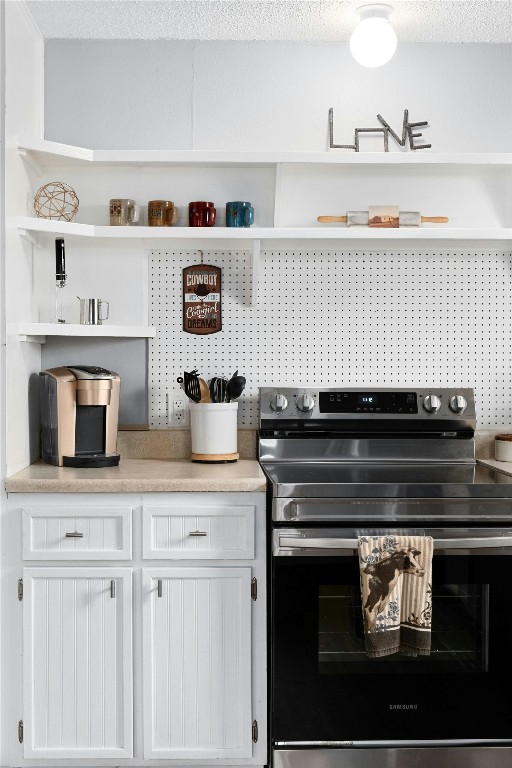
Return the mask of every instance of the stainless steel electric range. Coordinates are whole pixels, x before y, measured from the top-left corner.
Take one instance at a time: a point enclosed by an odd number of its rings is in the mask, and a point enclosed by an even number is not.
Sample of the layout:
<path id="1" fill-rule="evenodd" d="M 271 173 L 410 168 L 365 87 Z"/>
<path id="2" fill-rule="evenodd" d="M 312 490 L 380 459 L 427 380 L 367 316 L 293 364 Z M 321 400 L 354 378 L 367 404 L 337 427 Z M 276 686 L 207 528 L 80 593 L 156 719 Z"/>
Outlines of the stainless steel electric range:
<path id="1" fill-rule="evenodd" d="M 271 568 L 270 730 L 273 768 L 433 768 L 509 768 L 512 764 L 512 566 L 512 477 L 476 464 L 474 456 L 475 407 L 472 389 L 361 389 L 261 388 L 259 460 L 270 481 L 269 501 Z M 431 535 L 434 540 L 432 575 L 432 649 L 429 656 L 395 655 L 374 659 L 366 656 L 362 616 L 357 540 L 360 535 Z"/>

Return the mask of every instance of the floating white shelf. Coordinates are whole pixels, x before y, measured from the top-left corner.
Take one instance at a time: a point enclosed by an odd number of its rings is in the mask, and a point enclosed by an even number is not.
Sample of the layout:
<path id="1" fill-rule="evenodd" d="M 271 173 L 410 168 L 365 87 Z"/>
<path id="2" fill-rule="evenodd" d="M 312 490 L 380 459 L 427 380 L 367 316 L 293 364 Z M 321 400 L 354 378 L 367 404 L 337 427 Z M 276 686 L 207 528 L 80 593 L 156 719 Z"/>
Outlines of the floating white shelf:
<path id="1" fill-rule="evenodd" d="M 22 235 L 26 232 L 83 237 L 137 240 L 204 241 L 252 241 L 256 240 L 267 241 L 310 240 L 358 241 L 363 240 L 373 241 L 476 240 L 512 240 L 512 228 L 451 228 L 440 225 L 413 227 L 405 227 L 394 229 L 374 229 L 367 227 L 323 226 L 305 227 L 261 227 L 241 228 L 219 227 L 172 227 L 122 226 L 101 226 L 28 217 L 18 217 L 18 230 Z"/>
<path id="2" fill-rule="evenodd" d="M 239 152 L 208 150 L 102 150 L 88 149 L 39 139 L 18 137 L 18 150 L 36 166 L 44 167 L 92 165 L 186 166 L 191 165 L 236 166 L 258 165 L 263 166 L 275 166 L 281 164 L 387 165 L 461 165 L 512 165 L 512 153 L 435 153 L 428 150 L 380 152 L 356 152 L 348 150 L 333 149 L 317 152 Z"/>
<path id="3" fill-rule="evenodd" d="M 45 343 L 47 336 L 62 337 L 71 337 L 104 338 L 112 337 L 121 338 L 152 338 L 156 336 L 156 328 L 151 326 L 94 325 L 47 323 L 22 323 L 17 326 L 17 332 L 21 341 Z"/>

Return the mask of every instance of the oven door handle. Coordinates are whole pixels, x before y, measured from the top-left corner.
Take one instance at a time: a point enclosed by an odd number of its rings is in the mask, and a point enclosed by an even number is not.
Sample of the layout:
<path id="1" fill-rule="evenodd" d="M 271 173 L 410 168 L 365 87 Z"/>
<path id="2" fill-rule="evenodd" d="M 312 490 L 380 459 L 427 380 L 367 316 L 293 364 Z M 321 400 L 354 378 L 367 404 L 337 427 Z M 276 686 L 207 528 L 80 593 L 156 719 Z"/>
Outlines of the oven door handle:
<path id="1" fill-rule="evenodd" d="M 296 537 L 279 535 L 279 549 L 305 549 L 324 550 L 328 549 L 347 550 L 358 550 L 358 540 L 329 537 L 322 538 L 318 537 Z M 512 536 L 498 536 L 494 537 L 469 537 L 450 539 L 434 539 L 434 549 L 485 549 L 512 547 Z"/>

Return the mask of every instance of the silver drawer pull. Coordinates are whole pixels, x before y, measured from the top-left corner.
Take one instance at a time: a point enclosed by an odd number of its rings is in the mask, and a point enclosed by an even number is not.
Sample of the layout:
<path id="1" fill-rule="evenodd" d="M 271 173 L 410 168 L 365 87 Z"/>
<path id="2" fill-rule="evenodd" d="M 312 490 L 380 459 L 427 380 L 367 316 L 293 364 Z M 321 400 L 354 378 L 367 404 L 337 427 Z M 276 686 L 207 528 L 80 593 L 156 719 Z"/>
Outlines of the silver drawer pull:
<path id="1" fill-rule="evenodd" d="M 162 597 L 162 579 L 158 579 L 157 582 L 157 595 L 159 598 Z"/>
<path id="2" fill-rule="evenodd" d="M 68 538 L 83 538 L 84 534 L 75 530 L 74 532 L 66 532 L 65 537 Z"/>
<path id="3" fill-rule="evenodd" d="M 110 596 L 111 598 L 115 598 L 116 596 L 116 583 L 114 579 L 112 579 L 110 583 Z"/>
<path id="4" fill-rule="evenodd" d="M 198 537 L 206 537 L 208 532 L 204 531 L 194 530 L 196 531 L 191 531 L 189 532 L 189 536 Z"/>

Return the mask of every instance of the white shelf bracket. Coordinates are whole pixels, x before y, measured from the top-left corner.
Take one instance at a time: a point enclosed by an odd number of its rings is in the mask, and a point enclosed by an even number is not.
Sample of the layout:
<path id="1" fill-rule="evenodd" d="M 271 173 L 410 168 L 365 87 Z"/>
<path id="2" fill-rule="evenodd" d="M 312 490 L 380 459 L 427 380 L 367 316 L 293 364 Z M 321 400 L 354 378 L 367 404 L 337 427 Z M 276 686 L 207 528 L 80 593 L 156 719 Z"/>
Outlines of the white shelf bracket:
<path id="1" fill-rule="evenodd" d="M 255 239 L 253 242 L 253 247 L 251 257 L 251 300 L 250 305 L 253 307 L 257 305 L 258 295 L 259 266 L 261 243 L 260 239 Z"/>
<path id="2" fill-rule="evenodd" d="M 46 343 L 47 339 L 48 338 L 44 335 L 19 334 L 19 338 L 20 342 L 22 342 L 42 344 Z"/>
<path id="3" fill-rule="evenodd" d="M 39 241 L 34 237 L 32 233 L 25 229 L 20 228 L 18 231 L 19 235 L 26 241 L 35 248 L 41 248 Z"/>
<path id="4" fill-rule="evenodd" d="M 42 168 L 40 164 L 35 160 L 31 152 L 25 149 L 19 149 L 19 155 L 30 168 L 34 171 L 37 176 L 42 177 Z"/>

